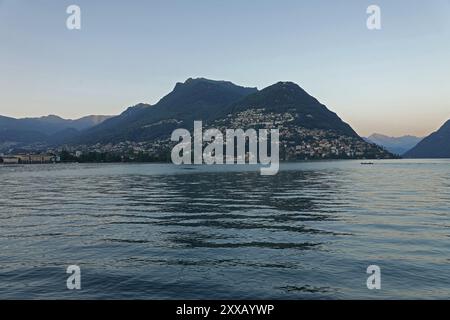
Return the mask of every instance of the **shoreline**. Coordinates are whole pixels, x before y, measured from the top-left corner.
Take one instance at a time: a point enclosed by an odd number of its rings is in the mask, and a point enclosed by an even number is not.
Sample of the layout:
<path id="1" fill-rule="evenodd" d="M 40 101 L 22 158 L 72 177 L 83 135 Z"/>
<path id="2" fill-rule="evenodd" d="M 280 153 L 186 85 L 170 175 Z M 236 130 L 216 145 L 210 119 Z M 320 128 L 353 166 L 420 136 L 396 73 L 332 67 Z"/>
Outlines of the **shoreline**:
<path id="1" fill-rule="evenodd" d="M 124 164 L 128 165 L 151 164 L 171 164 L 175 166 L 189 166 L 196 167 L 206 165 L 205 163 L 201 164 L 186 164 L 176 165 L 171 162 L 153 161 L 148 162 L 68 162 L 46 163 L 0 163 L 0 168 L 1 166 L 10 167 L 27 166 L 48 165 L 66 165 L 70 164 L 83 165 L 83 164 L 114 165 Z M 380 161 L 393 161 L 408 160 L 412 161 L 437 160 L 450 160 L 450 158 L 391 158 L 389 159 L 323 159 L 301 160 L 287 160 L 279 161 L 280 164 L 299 163 L 317 163 L 354 161 L 355 162 L 362 161 L 361 164 L 369 163 L 374 164 Z M 251 164 L 247 163 L 243 164 L 230 164 L 225 163 L 221 164 L 213 164 L 207 166 L 228 166 L 232 165 L 249 166 L 261 166 L 261 164 Z"/>

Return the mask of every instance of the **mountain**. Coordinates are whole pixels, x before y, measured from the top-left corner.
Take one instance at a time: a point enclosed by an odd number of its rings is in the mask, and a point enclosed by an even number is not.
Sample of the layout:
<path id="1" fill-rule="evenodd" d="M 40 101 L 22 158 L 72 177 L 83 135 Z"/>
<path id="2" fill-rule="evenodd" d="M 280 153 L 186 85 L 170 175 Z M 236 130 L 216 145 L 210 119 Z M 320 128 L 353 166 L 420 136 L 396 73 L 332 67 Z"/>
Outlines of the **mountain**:
<path id="1" fill-rule="evenodd" d="M 354 137 L 358 136 L 350 126 L 342 121 L 337 115 L 329 110 L 297 85 L 290 82 L 281 82 L 259 91 L 255 88 L 248 88 L 236 85 L 230 82 L 209 80 L 202 78 L 194 79 L 190 78 L 185 83 L 177 83 L 173 91 L 167 95 L 154 105 L 140 104 L 134 107 L 129 108 L 119 116 L 109 119 L 101 124 L 86 131 L 75 142 L 82 144 L 103 143 L 125 141 L 143 141 L 169 135 L 175 128 L 182 128 L 191 129 L 194 120 L 202 120 L 207 123 L 226 116 L 231 113 L 236 113 L 251 108 L 263 108 L 268 112 L 282 113 L 295 110 L 296 118 L 296 124 L 307 128 L 326 129 L 332 129 L 340 133 Z"/>
<path id="2" fill-rule="evenodd" d="M 109 119 L 97 126 L 84 132 L 74 143 L 88 144 L 102 142 L 100 143 L 127 141 L 142 141 L 154 139 L 168 135 L 176 128 L 183 128 L 190 129 L 193 125 L 194 120 L 200 120 L 207 121 L 215 118 L 228 105 L 252 93 L 257 92 L 257 88 L 248 88 L 239 86 L 227 81 L 218 81 L 201 78 L 194 79 L 190 78 L 183 83 L 177 83 L 173 90 L 154 105 L 142 104 L 129 108 L 119 116 Z"/>
<path id="3" fill-rule="evenodd" d="M 60 133 L 65 133 L 66 138 L 69 131 L 70 130 L 72 137 L 77 132 L 90 128 L 102 122 L 111 116 L 100 116 L 96 115 L 88 116 L 75 120 L 69 120 L 53 115 L 36 118 L 27 118 L 17 119 L 9 117 L 0 116 L 0 143 L 22 143 L 45 142 L 53 139 L 52 136 L 61 140 L 61 136 Z"/>
<path id="4" fill-rule="evenodd" d="M 280 114 L 287 113 L 292 114 L 293 118 L 293 124 L 309 129 L 317 129 L 332 130 L 340 134 L 353 137 L 358 137 L 357 133 L 346 123 L 341 120 L 338 116 L 296 84 L 291 82 L 279 82 L 275 84 L 242 99 L 228 108 L 225 112 L 234 114 L 248 110 L 264 109 L 264 113 L 276 113 Z"/>
<path id="5" fill-rule="evenodd" d="M 204 128 L 235 128 L 279 128 L 282 159 L 371 158 L 389 158 L 394 156 L 375 144 L 367 143 L 344 121 L 295 83 L 289 82 L 279 82 L 261 90 L 239 86 L 227 81 L 218 81 L 201 78 L 194 79 L 190 78 L 182 83 L 177 83 L 171 92 L 154 105 L 141 104 L 128 108 L 125 112 L 83 132 L 73 139 L 66 140 L 66 147 L 73 151 L 81 150 L 85 153 L 93 152 L 129 154 L 129 152 L 156 155 L 170 154 L 170 136 L 174 129 L 181 128 L 192 130 L 195 120 L 202 120 Z"/>
<path id="6" fill-rule="evenodd" d="M 439 130 L 426 137 L 413 148 L 404 154 L 404 157 L 409 158 L 450 158 L 450 120 L 448 120 Z"/>
<path id="7" fill-rule="evenodd" d="M 376 133 L 375 133 L 364 139 L 370 142 L 374 143 L 385 148 L 387 150 L 393 153 L 398 155 L 402 155 L 406 152 L 411 149 L 420 142 L 424 138 L 408 135 L 397 137 L 392 137 Z"/>
<path id="8" fill-rule="evenodd" d="M 128 108 L 120 115 L 106 119 L 99 117 L 89 117 L 76 120 L 65 120 L 56 116 L 51 116 L 35 119 L 24 119 L 0 118 L 0 133 L 11 138 L 3 141 L 4 149 L 10 147 L 9 141 L 22 141 L 22 149 L 33 150 L 37 148 L 43 149 L 47 146 L 64 146 L 65 150 L 74 154 L 81 150 L 83 154 L 95 153 L 114 154 L 113 158 L 134 159 L 138 155 L 143 159 L 154 158 L 165 159 L 169 153 L 173 142 L 169 139 L 174 129 L 181 128 L 192 130 L 195 120 L 202 120 L 204 128 L 241 129 L 279 128 L 280 137 L 280 150 L 282 159 L 389 158 L 394 156 L 377 145 L 366 142 L 347 124 L 325 106 L 295 83 L 289 82 L 279 82 L 261 90 L 236 85 L 228 81 L 219 81 L 202 78 L 189 78 L 185 82 L 176 84 L 173 90 L 154 105 L 142 103 Z"/>

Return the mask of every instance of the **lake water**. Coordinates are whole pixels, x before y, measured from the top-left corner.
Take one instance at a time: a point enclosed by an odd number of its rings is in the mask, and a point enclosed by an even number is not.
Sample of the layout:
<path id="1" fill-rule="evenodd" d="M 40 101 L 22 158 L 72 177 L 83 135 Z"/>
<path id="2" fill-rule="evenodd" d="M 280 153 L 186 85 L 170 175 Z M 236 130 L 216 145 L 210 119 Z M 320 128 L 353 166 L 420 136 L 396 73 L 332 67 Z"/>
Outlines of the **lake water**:
<path id="1" fill-rule="evenodd" d="M 391 160 L 365 166 L 356 161 L 283 163 L 277 176 L 261 176 L 257 168 L 246 166 L 195 166 L 179 167 L 168 164 L 72 164 L 13 166 L 0 166 L 0 298 L 129 299 L 374 299 L 450 298 L 450 160 Z M 66 267 L 73 264 L 81 267 L 81 290 L 68 290 L 66 286 Z M 381 290 L 368 290 L 366 269 L 370 264 L 381 267 Z"/>

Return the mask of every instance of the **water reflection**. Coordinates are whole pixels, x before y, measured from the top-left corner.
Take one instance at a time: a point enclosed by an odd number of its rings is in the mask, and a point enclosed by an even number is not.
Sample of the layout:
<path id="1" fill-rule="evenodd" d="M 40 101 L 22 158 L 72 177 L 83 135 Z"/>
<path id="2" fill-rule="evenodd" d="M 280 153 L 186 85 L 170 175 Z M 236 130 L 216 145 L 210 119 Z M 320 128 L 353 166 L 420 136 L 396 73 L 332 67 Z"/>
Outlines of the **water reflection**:
<path id="1" fill-rule="evenodd" d="M 388 272 L 382 277 L 386 287 L 377 297 L 421 297 L 425 290 L 430 298 L 450 293 L 449 281 L 443 274 L 449 274 L 448 259 L 449 216 L 450 194 L 448 182 L 450 163 L 422 162 L 401 166 L 396 162 L 378 162 L 371 168 L 361 167 L 357 161 L 309 164 L 288 164 L 275 176 L 261 176 L 257 170 L 182 169 L 164 165 L 101 165 L 0 167 L 4 187 L 0 199 L 0 240 L 2 244 L 0 255 L 0 285 L 6 289 L 0 292 L 0 298 L 48 297 L 53 298 L 294 298 L 372 298 L 372 293 L 365 288 L 365 267 L 375 262 Z M 65 267 L 69 264 L 81 264 L 86 290 L 70 295 L 65 288 Z"/>

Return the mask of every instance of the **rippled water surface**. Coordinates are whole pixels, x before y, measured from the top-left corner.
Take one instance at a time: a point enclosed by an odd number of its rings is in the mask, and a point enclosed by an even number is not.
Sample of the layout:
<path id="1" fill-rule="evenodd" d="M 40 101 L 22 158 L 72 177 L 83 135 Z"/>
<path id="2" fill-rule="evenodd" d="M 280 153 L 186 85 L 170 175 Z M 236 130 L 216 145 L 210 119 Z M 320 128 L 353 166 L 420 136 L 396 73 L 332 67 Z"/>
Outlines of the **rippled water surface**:
<path id="1" fill-rule="evenodd" d="M 345 161 L 283 164 L 277 176 L 261 176 L 256 168 L 244 166 L 206 166 L 178 167 L 168 164 L 62 165 L 0 166 L 0 298 L 68 298 L 219 299 L 224 298 L 275 299 L 450 298 L 450 160 L 397 161 L 376 161 L 373 166 L 363 166 L 357 161 Z M 66 267 L 72 264 L 80 265 L 82 275 L 82 290 L 72 292 L 66 288 Z M 378 291 L 368 290 L 366 268 L 373 264 L 381 266 L 382 288 Z"/>

